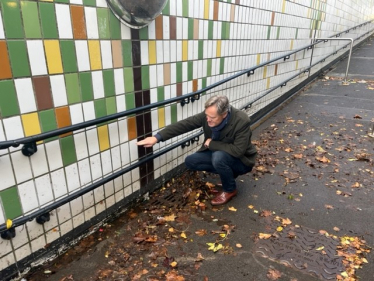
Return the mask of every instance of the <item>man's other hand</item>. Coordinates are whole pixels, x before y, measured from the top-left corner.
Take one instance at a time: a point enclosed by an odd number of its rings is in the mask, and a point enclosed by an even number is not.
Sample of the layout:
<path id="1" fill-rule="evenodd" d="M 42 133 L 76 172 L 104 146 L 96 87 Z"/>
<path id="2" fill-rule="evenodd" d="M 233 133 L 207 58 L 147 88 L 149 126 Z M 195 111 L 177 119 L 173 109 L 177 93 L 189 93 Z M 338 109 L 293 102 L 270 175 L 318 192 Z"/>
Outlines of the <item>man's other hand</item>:
<path id="1" fill-rule="evenodd" d="M 138 146 L 151 147 L 155 144 L 157 143 L 157 138 L 153 136 L 152 137 L 148 137 L 143 140 L 142 140 L 138 142 L 137 143 Z"/>

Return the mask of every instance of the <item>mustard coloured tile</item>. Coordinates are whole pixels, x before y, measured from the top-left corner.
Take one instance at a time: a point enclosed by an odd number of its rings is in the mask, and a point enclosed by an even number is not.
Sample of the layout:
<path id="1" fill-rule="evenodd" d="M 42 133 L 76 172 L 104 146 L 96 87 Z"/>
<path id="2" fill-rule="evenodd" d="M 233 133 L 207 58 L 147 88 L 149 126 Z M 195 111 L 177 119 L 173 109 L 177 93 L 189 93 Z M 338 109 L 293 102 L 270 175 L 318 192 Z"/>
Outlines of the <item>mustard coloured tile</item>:
<path id="1" fill-rule="evenodd" d="M 47 61 L 47 63 L 49 74 L 56 74 L 63 73 L 63 69 L 61 55 L 60 45 L 58 40 L 45 40 L 44 43 L 45 50 Z"/>
<path id="2" fill-rule="evenodd" d="M 92 70 L 97 70 L 102 69 L 101 53 L 100 42 L 97 40 L 89 40 L 88 42 L 89 54 L 91 69 Z"/>
<path id="3" fill-rule="evenodd" d="M 98 129 L 98 133 L 99 143 L 100 151 L 102 151 L 106 150 L 110 148 L 109 135 L 108 126 L 106 125 L 96 128 Z"/>
<path id="4" fill-rule="evenodd" d="M 38 134 L 42 133 L 41 132 L 41 130 L 39 118 L 37 113 L 33 113 L 21 115 L 21 117 L 25 134 L 26 137 Z"/>

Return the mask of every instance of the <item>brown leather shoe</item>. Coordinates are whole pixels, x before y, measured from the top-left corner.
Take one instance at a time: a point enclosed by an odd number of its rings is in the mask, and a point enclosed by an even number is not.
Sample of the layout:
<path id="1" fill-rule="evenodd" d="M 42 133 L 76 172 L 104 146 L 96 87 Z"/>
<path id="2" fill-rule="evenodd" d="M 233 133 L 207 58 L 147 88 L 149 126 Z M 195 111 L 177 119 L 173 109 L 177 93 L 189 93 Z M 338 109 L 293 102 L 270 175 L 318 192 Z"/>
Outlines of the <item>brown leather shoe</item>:
<path id="1" fill-rule="evenodd" d="M 221 205 L 226 203 L 231 200 L 232 197 L 236 196 L 237 192 L 237 190 L 232 191 L 234 192 L 222 192 L 218 194 L 215 198 L 211 200 L 211 204 L 214 205 Z"/>

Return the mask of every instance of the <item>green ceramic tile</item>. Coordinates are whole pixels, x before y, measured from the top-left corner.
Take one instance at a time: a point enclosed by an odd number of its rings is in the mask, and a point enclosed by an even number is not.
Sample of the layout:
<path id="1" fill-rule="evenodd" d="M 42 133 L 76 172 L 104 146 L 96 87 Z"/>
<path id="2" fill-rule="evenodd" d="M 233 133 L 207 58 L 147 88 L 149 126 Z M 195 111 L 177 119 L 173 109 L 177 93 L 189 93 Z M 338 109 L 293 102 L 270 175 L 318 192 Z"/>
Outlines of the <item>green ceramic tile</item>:
<path id="1" fill-rule="evenodd" d="M 202 89 L 207 87 L 207 78 L 205 77 L 203 78 L 202 79 L 202 86 L 201 84 Z"/>
<path id="2" fill-rule="evenodd" d="M 114 97 L 108 97 L 110 98 L 106 98 L 106 107 L 107 115 L 113 114 L 117 113 L 116 98 Z"/>
<path id="3" fill-rule="evenodd" d="M 114 14 L 110 11 L 109 13 L 110 29 L 111 39 L 121 39 L 121 22 L 116 18 Z"/>
<path id="4" fill-rule="evenodd" d="M 103 99 L 99 99 L 95 100 L 94 101 L 95 114 L 96 118 L 99 118 L 107 115 L 106 104 L 104 97 Z"/>
<path id="5" fill-rule="evenodd" d="M 2 13 L 6 38 L 11 39 L 20 38 L 24 38 L 20 9 L 20 6 L 19 1 L 1 1 Z"/>
<path id="6" fill-rule="evenodd" d="M 268 26 L 267 33 L 267 38 L 269 41 L 270 37 L 271 31 L 271 26 Z"/>
<path id="7" fill-rule="evenodd" d="M 95 8 L 96 4 L 96 0 L 83 0 L 84 7 L 85 6 L 94 6 Z"/>
<path id="8" fill-rule="evenodd" d="M 78 72 L 75 45 L 73 40 L 60 40 L 60 45 L 62 58 L 63 68 L 65 73 L 72 72 Z"/>
<path id="9" fill-rule="evenodd" d="M 17 115 L 21 114 L 20 113 L 16 91 L 12 80 L 4 80 L 0 82 L 0 117 L 7 117 Z"/>
<path id="10" fill-rule="evenodd" d="M 124 72 L 125 90 L 127 92 L 133 92 L 134 90 L 134 86 L 133 73 L 132 68 L 124 68 Z"/>
<path id="11" fill-rule="evenodd" d="M 41 38 L 41 33 L 39 21 L 39 16 L 37 4 L 36 2 L 26 1 L 21 1 L 21 7 L 23 20 L 23 24 L 24 26 L 26 38 Z"/>
<path id="12" fill-rule="evenodd" d="M 211 76 L 212 64 L 212 59 L 208 59 L 207 62 L 207 72 L 206 76 L 208 77 Z"/>
<path id="13" fill-rule="evenodd" d="M 81 85 L 82 100 L 83 102 L 88 101 L 92 101 L 94 98 L 93 94 L 93 90 L 92 77 L 91 72 L 81 72 L 80 74 L 79 72 L 80 87 Z"/>
<path id="14" fill-rule="evenodd" d="M 41 25 L 44 39 L 57 39 L 58 37 L 57 24 L 54 5 L 53 3 L 39 2 L 39 9 L 40 13 Z"/>
<path id="15" fill-rule="evenodd" d="M 157 90 L 157 101 L 160 102 L 165 100 L 164 91 L 164 87 L 158 87 Z"/>
<path id="16" fill-rule="evenodd" d="M 141 69 L 142 88 L 143 90 L 148 89 L 150 89 L 149 74 L 149 66 L 142 66 Z"/>
<path id="17" fill-rule="evenodd" d="M 226 38 L 224 39 L 230 39 L 230 29 L 231 25 L 230 22 L 227 22 L 226 25 Z"/>
<path id="18" fill-rule="evenodd" d="M 169 1 L 171 0 L 168 0 L 167 3 L 164 8 L 162 12 L 163 15 L 170 15 L 170 6 Z"/>
<path id="19" fill-rule="evenodd" d="M 140 40 L 148 40 L 148 26 L 145 27 L 140 29 L 139 32 L 139 36 Z"/>
<path id="20" fill-rule="evenodd" d="M 182 62 L 177 62 L 176 65 L 176 76 L 177 74 L 176 81 L 177 83 L 181 83 L 183 78 L 182 71 L 183 67 L 182 66 Z"/>
<path id="21" fill-rule="evenodd" d="M 221 39 L 226 39 L 226 22 L 222 22 L 221 29 Z"/>
<path id="22" fill-rule="evenodd" d="M 223 57 L 224 58 L 220 58 L 220 74 L 224 74 L 224 70 L 225 58 Z"/>
<path id="23" fill-rule="evenodd" d="M 132 44 L 130 40 L 122 40 L 122 44 L 123 60 L 123 65 L 126 66 L 132 66 Z"/>
<path id="24" fill-rule="evenodd" d="M 114 77 L 114 73 L 113 69 L 109 69 L 111 70 L 104 70 L 103 72 L 104 88 L 105 96 L 107 97 L 111 96 L 115 96 L 115 88 Z"/>
<path id="25" fill-rule="evenodd" d="M 183 17 L 188 17 L 189 7 L 189 0 L 181 0 L 183 1 L 182 4 L 182 13 Z"/>
<path id="26" fill-rule="evenodd" d="M 189 18 L 188 21 L 188 38 L 189 40 L 193 40 L 194 38 L 194 20 L 193 18 Z"/>
<path id="27" fill-rule="evenodd" d="M 2 203 L 5 216 L 6 219 L 14 219 L 22 215 L 23 214 L 22 209 L 21 203 L 19 197 L 17 187 L 12 187 L 7 189 L 0 192 L 0 196 Z"/>
<path id="28" fill-rule="evenodd" d="M 30 71 L 27 50 L 25 41 L 12 41 L 8 40 L 8 48 L 10 59 L 13 75 L 14 78 L 21 77 L 30 76 Z"/>
<path id="29" fill-rule="evenodd" d="M 40 111 L 39 113 L 39 117 L 41 124 L 42 132 L 46 132 L 51 131 L 55 129 L 57 129 L 57 125 L 55 113 L 54 109 L 51 109 L 49 110 Z"/>
<path id="30" fill-rule="evenodd" d="M 81 102 L 81 96 L 79 84 L 78 74 L 77 73 L 73 73 L 71 74 L 66 74 L 65 76 L 66 88 L 68 100 L 69 104 L 73 104 L 76 103 Z"/>
<path id="31" fill-rule="evenodd" d="M 61 3 L 70 3 L 70 0 L 54 0 L 54 2 Z"/>
<path id="32" fill-rule="evenodd" d="M 177 121 L 177 107 L 178 105 L 176 104 L 172 104 L 171 107 L 171 123 L 176 123 Z"/>
<path id="33" fill-rule="evenodd" d="M 63 165 L 66 166 L 67 166 L 76 162 L 77 162 L 76 152 L 74 140 L 73 136 L 66 136 L 68 137 L 61 138 L 60 141 L 62 155 Z"/>
<path id="34" fill-rule="evenodd" d="M 203 59 L 204 41 L 203 40 L 199 40 L 198 43 L 198 59 L 201 60 Z"/>
<path id="35" fill-rule="evenodd" d="M 188 61 L 188 81 L 194 80 L 193 79 L 193 61 Z"/>
<path id="36" fill-rule="evenodd" d="M 110 38 L 109 21 L 109 9 L 105 8 L 97 8 L 97 15 L 99 34 L 99 38 L 102 39 L 108 39 Z"/>
<path id="37" fill-rule="evenodd" d="M 208 24 L 208 38 L 209 40 L 213 40 L 213 21 L 209 21 Z"/>
<path id="38" fill-rule="evenodd" d="M 298 34 L 299 28 L 296 28 L 295 37 L 295 39 L 298 39 Z"/>
<path id="39" fill-rule="evenodd" d="M 279 39 L 280 31 L 280 27 L 278 27 L 277 30 L 277 34 L 276 39 Z"/>
<path id="40" fill-rule="evenodd" d="M 129 94 L 125 94 L 126 108 L 128 110 L 135 108 L 135 98 L 134 93 L 127 93 Z"/>

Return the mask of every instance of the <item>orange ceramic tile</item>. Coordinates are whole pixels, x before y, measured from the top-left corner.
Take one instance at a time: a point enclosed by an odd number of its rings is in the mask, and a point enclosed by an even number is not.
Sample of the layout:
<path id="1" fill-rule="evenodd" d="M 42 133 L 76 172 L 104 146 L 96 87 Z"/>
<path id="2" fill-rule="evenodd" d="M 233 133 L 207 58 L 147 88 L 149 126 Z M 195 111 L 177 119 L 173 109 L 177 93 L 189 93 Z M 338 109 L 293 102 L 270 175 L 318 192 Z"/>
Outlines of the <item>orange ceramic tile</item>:
<path id="1" fill-rule="evenodd" d="M 198 89 L 198 81 L 199 80 L 195 79 L 193 81 L 193 92 L 196 92 Z"/>
<path id="2" fill-rule="evenodd" d="M 156 39 L 158 40 L 162 40 L 163 38 L 163 18 L 161 14 L 160 16 L 159 16 L 155 19 L 156 31 Z"/>
<path id="3" fill-rule="evenodd" d="M 166 85 L 170 85 L 171 81 L 170 66 L 170 64 L 164 64 L 164 84 Z"/>
<path id="4" fill-rule="evenodd" d="M 273 26 L 274 25 L 275 13 L 273 10 L 271 20 L 271 25 Z"/>
<path id="5" fill-rule="evenodd" d="M 114 68 L 118 68 L 123 67 L 122 47 L 120 40 L 113 40 L 112 42 L 113 66 Z"/>
<path id="6" fill-rule="evenodd" d="M 68 106 L 64 106 L 55 109 L 56 115 L 56 119 L 58 128 L 61 128 L 66 127 L 71 125 L 70 111 Z M 62 135 L 60 136 L 62 137 L 73 134 L 70 132 Z"/>
<path id="7" fill-rule="evenodd" d="M 213 20 L 218 20 L 219 3 L 218 1 L 214 1 L 214 5 L 213 16 Z"/>
<path id="8" fill-rule="evenodd" d="M 194 19 L 194 39 L 197 40 L 199 39 L 199 21 L 198 19 Z"/>
<path id="9" fill-rule="evenodd" d="M 0 43 L 0 66 L 1 64 L 0 71 L 0 80 L 3 79 L 13 78 L 12 77 L 10 63 L 9 59 L 7 46 L 5 41 L 1 40 Z"/>
<path id="10" fill-rule="evenodd" d="M 84 12 L 84 8 L 83 6 L 79 6 L 71 5 L 70 7 L 73 30 L 74 39 L 87 39 L 86 30 L 85 17 Z"/>
<path id="11" fill-rule="evenodd" d="M 231 5 L 231 8 L 230 19 L 233 23 L 235 20 L 235 5 Z"/>
<path id="12" fill-rule="evenodd" d="M 129 140 L 132 140 L 137 138 L 136 120 L 136 117 L 131 117 L 127 119 L 128 125 L 128 136 Z"/>

